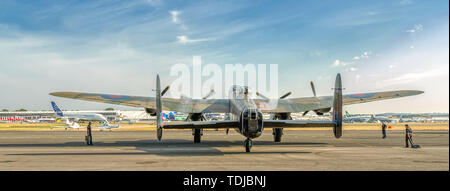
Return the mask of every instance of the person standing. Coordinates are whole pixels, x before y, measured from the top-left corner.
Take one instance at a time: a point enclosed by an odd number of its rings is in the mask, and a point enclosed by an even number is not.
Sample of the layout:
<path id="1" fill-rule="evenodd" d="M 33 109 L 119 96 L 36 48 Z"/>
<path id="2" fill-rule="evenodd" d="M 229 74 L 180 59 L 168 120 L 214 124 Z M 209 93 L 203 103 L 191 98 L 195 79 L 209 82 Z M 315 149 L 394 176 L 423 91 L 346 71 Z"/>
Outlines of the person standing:
<path id="1" fill-rule="evenodd" d="M 411 143 L 411 147 L 413 147 L 414 146 L 412 140 L 412 130 L 407 123 L 405 126 L 405 145 L 406 143 L 405 147 L 407 148 L 409 147 L 409 143 Z"/>
<path id="2" fill-rule="evenodd" d="M 383 121 L 382 124 L 382 138 L 385 139 L 386 137 L 386 130 L 387 126 Z"/>
<path id="3" fill-rule="evenodd" d="M 87 128 L 87 132 L 86 141 L 87 145 L 93 145 L 92 140 L 92 135 L 91 126 L 91 122 L 89 122 Z"/>

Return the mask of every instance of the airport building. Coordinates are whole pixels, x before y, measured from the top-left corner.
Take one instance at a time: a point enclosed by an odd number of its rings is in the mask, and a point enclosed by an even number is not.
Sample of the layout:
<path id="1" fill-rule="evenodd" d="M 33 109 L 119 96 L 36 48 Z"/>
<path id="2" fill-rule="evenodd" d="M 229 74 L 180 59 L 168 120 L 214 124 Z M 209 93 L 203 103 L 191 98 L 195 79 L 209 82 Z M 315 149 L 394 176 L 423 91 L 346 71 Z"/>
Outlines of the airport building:
<path id="1" fill-rule="evenodd" d="M 18 122 L 22 121 L 27 122 L 54 122 L 57 117 L 54 111 L 14 111 L 12 112 L 0 112 L 0 121 Z M 106 117 L 108 121 L 117 121 L 121 118 L 123 120 L 136 121 L 148 121 L 155 120 L 155 117 L 148 114 L 144 111 L 62 111 L 69 113 L 93 113 L 100 114 Z"/>

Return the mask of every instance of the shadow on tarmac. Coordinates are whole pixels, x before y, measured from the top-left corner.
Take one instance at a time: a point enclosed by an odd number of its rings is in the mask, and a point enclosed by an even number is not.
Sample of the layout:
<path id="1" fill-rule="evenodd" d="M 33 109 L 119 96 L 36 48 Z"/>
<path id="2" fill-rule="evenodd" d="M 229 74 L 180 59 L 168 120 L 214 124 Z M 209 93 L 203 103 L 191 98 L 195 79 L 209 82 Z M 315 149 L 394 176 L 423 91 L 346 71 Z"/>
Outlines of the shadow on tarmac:
<path id="1" fill-rule="evenodd" d="M 174 156 L 212 156 L 230 154 L 287 154 L 293 153 L 298 154 L 306 154 L 311 152 L 281 151 L 255 151 L 250 153 L 246 153 L 243 145 L 243 141 L 203 141 L 200 143 L 193 143 L 192 141 L 177 139 L 168 139 L 160 142 L 155 140 L 122 141 L 118 141 L 110 143 L 100 142 L 94 142 L 94 146 L 86 146 L 84 142 L 68 142 L 60 144 L 58 143 L 30 144 L 0 144 L 0 148 L 3 147 L 81 147 L 89 148 L 102 147 L 135 147 L 135 150 L 126 150 L 123 152 L 97 153 L 88 152 L 84 153 L 72 153 L 68 152 L 64 153 L 34 153 L 10 154 L 11 155 L 25 155 L 29 156 L 56 155 L 66 156 L 77 155 L 147 155 L 151 154 L 155 155 Z M 327 143 L 307 142 L 281 142 L 277 143 L 270 141 L 254 141 L 253 148 L 260 146 L 274 146 L 289 145 L 306 147 L 310 147 L 328 145 Z M 232 146 L 237 146 L 242 147 L 242 152 L 236 151 L 220 151 L 214 147 L 230 147 Z M 127 152 L 129 151 L 144 151 L 142 152 Z"/>

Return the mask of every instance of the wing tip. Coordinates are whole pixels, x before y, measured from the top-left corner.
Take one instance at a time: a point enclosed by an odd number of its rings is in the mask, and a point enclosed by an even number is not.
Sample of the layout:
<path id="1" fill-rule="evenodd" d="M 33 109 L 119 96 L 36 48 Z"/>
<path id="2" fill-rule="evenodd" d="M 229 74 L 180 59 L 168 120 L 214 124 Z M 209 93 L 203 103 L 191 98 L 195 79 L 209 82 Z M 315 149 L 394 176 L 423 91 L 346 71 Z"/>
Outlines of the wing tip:
<path id="1" fill-rule="evenodd" d="M 406 91 L 410 93 L 410 95 L 417 95 L 425 93 L 424 91 L 418 90 L 408 90 Z"/>
<path id="2" fill-rule="evenodd" d="M 54 96 L 59 97 L 72 97 L 76 95 L 78 93 L 74 92 L 52 92 L 48 94 Z"/>

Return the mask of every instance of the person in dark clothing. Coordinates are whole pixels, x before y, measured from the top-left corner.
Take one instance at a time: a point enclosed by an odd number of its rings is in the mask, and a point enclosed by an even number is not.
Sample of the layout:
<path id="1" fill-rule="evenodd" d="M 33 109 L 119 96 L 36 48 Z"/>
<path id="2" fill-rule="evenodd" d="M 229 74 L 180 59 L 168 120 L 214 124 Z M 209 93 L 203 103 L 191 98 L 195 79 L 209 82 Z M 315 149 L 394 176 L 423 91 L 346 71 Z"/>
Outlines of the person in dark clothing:
<path id="1" fill-rule="evenodd" d="M 382 124 L 382 136 L 383 134 L 382 138 L 385 139 L 386 137 L 386 130 L 387 126 L 383 121 Z"/>
<path id="2" fill-rule="evenodd" d="M 404 147 L 408 148 L 409 147 L 409 143 L 411 143 L 411 147 L 413 147 L 414 146 L 412 140 L 412 130 L 407 123 L 405 126 L 405 142 L 406 146 Z"/>
<path id="3" fill-rule="evenodd" d="M 91 122 L 89 122 L 87 127 L 87 131 L 86 140 L 87 145 L 93 145 L 92 140 L 91 124 Z"/>

